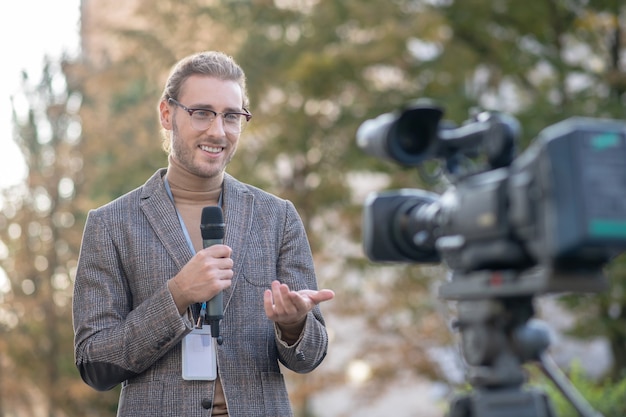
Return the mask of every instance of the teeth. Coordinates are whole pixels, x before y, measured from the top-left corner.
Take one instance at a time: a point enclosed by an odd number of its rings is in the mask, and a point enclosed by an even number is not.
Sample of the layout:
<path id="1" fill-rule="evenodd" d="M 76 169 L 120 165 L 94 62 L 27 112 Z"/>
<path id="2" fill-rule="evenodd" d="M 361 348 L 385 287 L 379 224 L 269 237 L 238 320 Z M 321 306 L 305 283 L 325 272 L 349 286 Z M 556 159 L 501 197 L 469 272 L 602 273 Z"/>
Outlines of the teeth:
<path id="1" fill-rule="evenodd" d="M 211 147 L 204 145 L 200 145 L 200 149 L 201 149 L 204 151 L 212 153 L 217 153 L 221 152 L 223 148 L 219 147 Z"/>

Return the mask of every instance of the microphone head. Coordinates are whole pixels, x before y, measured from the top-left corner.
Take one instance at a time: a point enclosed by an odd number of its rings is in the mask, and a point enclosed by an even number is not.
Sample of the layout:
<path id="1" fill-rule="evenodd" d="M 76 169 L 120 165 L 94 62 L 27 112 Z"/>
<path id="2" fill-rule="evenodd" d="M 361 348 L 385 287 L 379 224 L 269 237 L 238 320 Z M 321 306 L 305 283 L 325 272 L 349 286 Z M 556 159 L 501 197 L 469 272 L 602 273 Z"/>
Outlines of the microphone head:
<path id="1" fill-rule="evenodd" d="M 222 209 L 218 206 L 208 206 L 203 208 L 201 218 L 201 223 L 200 227 L 203 240 L 209 240 L 224 239 L 225 227 Z"/>

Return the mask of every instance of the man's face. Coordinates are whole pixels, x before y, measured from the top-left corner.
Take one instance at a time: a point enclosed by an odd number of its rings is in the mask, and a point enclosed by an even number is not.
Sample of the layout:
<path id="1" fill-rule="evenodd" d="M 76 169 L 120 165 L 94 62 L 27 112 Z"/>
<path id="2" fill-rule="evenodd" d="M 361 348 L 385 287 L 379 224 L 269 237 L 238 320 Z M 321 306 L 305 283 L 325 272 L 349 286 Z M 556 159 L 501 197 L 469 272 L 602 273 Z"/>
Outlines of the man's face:
<path id="1" fill-rule="evenodd" d="M 160 107 L 161 124 L 164 128 L 171 131 L 171 156 L 190 172 L 204 178 L 219 178 L 236 152 L 240 132 L 232 133 L 226 131 L 223 118 L 219 115 L 206 130 L 200 131 L 193 128 L 191 124 L 190 115 L 183 109 L 172 103 L 161 102 Z M 191 109 L 201 108 L 208 109 L 218 112 L 242 112 L 242 92 L 238 83 L 234 81 L 227 81 L 207 76 L 193 75 L 184 82 L 178 100 L 181 104 Z"/>

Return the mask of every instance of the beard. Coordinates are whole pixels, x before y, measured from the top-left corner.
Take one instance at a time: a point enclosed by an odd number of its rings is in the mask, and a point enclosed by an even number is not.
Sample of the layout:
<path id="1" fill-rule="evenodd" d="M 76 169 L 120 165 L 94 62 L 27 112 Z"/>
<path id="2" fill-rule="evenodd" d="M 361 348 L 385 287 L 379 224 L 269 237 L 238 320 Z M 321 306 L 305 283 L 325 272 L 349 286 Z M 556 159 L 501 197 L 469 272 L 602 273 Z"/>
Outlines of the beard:
<path id="1" fill-rule="evenodd" d="M 232 159 L 235 153 L 236 149 L 235 147 L 230 154 L 226 155 L 226 159 L 221 162 L 207 163 L 196 162 L 195 158 L 198 151 L 197 145 L 192 147 L 191 141 L 186 141 L 181 138 L 179 130 L 175 118 L 172 123 L 171 142 L 171 156 L 175 158 L 183 168 L 194 175 L 203 178 L 213 178 L 221 176 Z M 229 148 L 224 147 L 224 152 Z"/>

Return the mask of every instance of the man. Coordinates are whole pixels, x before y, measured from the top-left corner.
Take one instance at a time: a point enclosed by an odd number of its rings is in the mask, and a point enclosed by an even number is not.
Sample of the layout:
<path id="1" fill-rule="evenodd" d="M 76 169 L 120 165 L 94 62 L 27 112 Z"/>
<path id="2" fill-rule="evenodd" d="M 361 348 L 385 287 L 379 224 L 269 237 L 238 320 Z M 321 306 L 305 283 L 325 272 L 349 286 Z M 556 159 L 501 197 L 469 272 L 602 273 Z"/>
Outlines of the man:
<path id="1" fill-rule="evenodd" d="M 160 122 L 167 134 L 168 168 L 157 171 L 143 186 L 88 214 L 75 282 L 73 310 L 76 364 L 84 381 L 97 390 L 108 390 L 122 383 L 117 416 L 292 416 L 292 412 L 279 363 L 298 373 L 313 371 L 326 355 L 328 338 L 318 303 L 334 298 L 331 290 L 317 290 L 312 258 L 304 227 L 292 203 L 234 179 L 224 171 L 236 151 L 242 127 L 250 118 L 244 71 L 229 57 L 218 52 L 203 52 L 183 59 L 171 71 L 159 104 Z M 204 248 L 200 227 L 202 208 L 208 206 L 222 206 L 225 226 L 224 243 Z M 204 303 L 223 291 L 224 309 L 219 331 L 224 343 L 215 343 L 216 337 L 202 336 Z M 217 376 L 194 372 L 215 361 Z M 183 378 L 182 360 L 190 360 L 191 374 Z"/>

